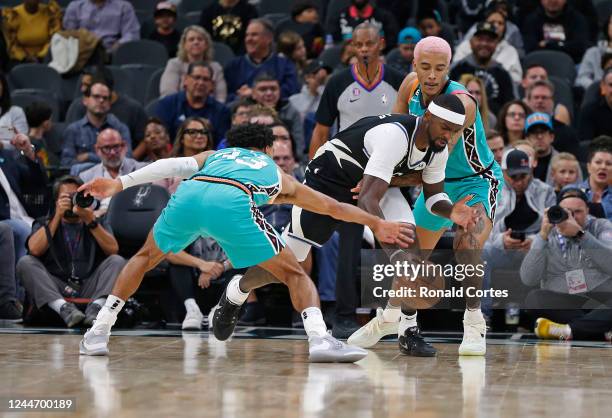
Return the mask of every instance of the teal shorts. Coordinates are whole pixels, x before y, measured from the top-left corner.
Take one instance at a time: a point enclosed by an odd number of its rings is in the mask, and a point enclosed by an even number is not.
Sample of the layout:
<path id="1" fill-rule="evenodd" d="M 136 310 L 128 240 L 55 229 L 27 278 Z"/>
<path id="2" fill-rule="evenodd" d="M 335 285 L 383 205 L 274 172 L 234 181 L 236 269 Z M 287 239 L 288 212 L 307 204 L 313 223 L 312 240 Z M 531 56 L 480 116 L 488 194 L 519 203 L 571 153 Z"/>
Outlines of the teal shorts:
<path id="1" fill-rule="evenodd" d="M 180 252 L 199 237 L 210 237 L 216 240 L 223 249 L 234 267 L 241 268 L 256 265 L 277 255 L 285 245 L 279 235 L 267 221 L 252 200 L 250 196 L 240 189 L 230 185 L 189 180 L 181 183 L 154 225 L 153 234 L 155 242 L 162 252 Z"/>
<path id="2" fill-rule="evenodd" d="M 449 197 L 453 203 L 468 195 L 473 195 L 473 197 L 467 204 L 471 206 L 481 203 L 487 212 L 489 218 L 494 221 L 498 200 L 503 184 L 503 177 L 502 172 L 498 165 L 494 163 L 494 167 L 479 176 L 470 177 L 455 181 L 446 181 L 444 186 L 445 192 Z M 423 193 L 421 192 L 414 206 L 413 212 L 416 224 L 419 227 L 433 231 L 437 231 L 443 228 L 450 228 L 454 223 L 448 219 L 432 214 L 427 210 Z"/>

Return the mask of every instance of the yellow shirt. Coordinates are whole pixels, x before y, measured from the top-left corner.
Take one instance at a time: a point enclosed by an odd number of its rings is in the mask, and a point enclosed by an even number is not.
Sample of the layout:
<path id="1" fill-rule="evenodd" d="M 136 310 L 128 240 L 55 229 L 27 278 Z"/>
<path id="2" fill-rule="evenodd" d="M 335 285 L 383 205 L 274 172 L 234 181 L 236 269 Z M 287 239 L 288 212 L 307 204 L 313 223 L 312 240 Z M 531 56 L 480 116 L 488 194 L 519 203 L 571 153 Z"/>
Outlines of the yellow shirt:
<path id="1" fill-rule="evenodd" d="M 27 12 L 23 4 L 12 8 L 6 8 L 2 10 L 4 19 L 4 24 L 3 28 L 7 42 L 8 50 L 10 58 L 18 61 L 22 61 L 29 57 L 42 58 L 47 54 L 50 44 L 50 40 L 53 34 L 61 29 L 61 10 L 55 0 L 50 0 L 48 4 L 39 4 L 38 10 L 34 15 Z"/>

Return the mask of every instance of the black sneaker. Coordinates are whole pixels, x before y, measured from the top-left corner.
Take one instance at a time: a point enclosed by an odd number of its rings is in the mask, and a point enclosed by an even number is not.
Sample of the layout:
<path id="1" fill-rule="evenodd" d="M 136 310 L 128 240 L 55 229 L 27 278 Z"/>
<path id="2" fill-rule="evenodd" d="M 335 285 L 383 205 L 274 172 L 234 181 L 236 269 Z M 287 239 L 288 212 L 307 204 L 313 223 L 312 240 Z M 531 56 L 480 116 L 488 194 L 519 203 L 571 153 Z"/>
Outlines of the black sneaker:
<path id="1" fill-rule="evenodd" d="M 214 336 L 219 340 L 224 341 L 228 339 L 232 334 L 238 321 L 241 309 L 241 305 L 236 305 L 227 299 L 226 295 L 226 291 L 224 291 L 217 306 L 212 309 L 214 310 L 212 323 Z"/>
<path id="2" fill-rule="evenodd" d="M 266 321 L 265 312 L 263 308 L 259 302 L 249 302 L 244 305 L 244 310 L 238 322 L 238 325 L 245 326 L 249 326 L 264 325 Z"/>
<path id="3" fill-rule="evenodd" d="M 81 323 L 85 318 L 85 314 L 78 309 L 73 303 L 67 302 L 60 308 L 60 315 L 68 327 L 71 328 Z"/>
<path id="4" fill-rule="evenodd" d="M 360 328 L 360 326 L 355 319 L 347 318 L 336 318 L 333 324 L 332 332 L 332 336 L 338 339 L 346 339 L 349 337 Z"/>
<path id="5" fill-rule="evenodd" d="M 15 301 L 10 301 L 5 303 L 0 306 L 0 320 L 10 322 L 18 322 L 22 321 L 22 312 L 19 308 Z"/>
<path id="6" fill-rule="evenodd" d="M 436 356 L 437 351 L 433 346 L 426 342 L 422 336 L 418 327 L 412 327 L 407 329 L 403 335 L 399 337 L 399 348 L 401 353 L 405 355 L 421 357 L 432 357 Z"/>

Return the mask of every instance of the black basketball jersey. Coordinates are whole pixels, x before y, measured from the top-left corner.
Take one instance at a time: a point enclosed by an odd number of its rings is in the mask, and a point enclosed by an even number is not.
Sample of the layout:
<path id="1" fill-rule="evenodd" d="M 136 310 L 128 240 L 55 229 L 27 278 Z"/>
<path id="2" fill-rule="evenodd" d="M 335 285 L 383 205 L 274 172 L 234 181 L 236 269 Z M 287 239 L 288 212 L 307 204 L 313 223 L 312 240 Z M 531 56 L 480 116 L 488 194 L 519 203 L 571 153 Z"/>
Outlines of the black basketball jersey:
<path id="1" fill-rule="evenodd" d="M 399 146 L 387 151 L 392 153 L 395 160 L 401 159 L 394 167 L 392 176 L 399 176 L 408 172 L 422 170 L 428 166 L 435 154 L 429 148 L 420 159 L 410 158 L 415 154 L 422 154 L 422 151 L 415 151 L 415 134 L 420 118 L 406 114 L 385 114 L 387 115 L 369 116 L 361 119 L 339 133 L 332 139 L 319 148 L 313 159 L 308 165 L 306 172 L 307 184 L 342 201 L 351 194 L 350 189 L 356 186 L 363 176 L 370 157 L 370 152 L 365 142 L 369 131 L 383 124 L 394 124 L 401 129 L 394 132 L 403 132 L 398 140 L 405 141 L 406 146 Z M 376 141 L 381 138 L 369 138 L 370 143 L 376 145 Z M 403 153 L 400 158 L 397 154 L 397 148 Z"/>

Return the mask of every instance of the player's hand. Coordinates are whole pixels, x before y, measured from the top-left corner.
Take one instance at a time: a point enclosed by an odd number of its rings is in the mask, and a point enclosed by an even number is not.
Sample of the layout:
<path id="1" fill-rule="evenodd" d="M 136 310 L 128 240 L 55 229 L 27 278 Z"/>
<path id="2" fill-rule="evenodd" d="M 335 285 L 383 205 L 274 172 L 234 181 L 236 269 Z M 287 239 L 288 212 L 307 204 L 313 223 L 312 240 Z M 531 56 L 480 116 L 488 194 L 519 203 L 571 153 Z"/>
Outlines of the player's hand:
<path id="1" fill-rule="evenodd" d="M 479 219 L 480 214 L 477 208 L 468 206 L 467 203 L 475 196 L 471 195 L 467 195 L 455 203 L 451 211 L 450 218 L 454 223 L 458 225 L 467 230 L 470 228 L 475 226 Z"/>
<path id="2" fill-rule="evenodd" d="M 91 195 L 99 199 L 110 197 L 122 191 L 123 190 L 123 186 L 119 178 L 115 179 L 97 178 L 93 180 L 84 184 L 78 188 L 78 192 L 84 192 L 85 195 Z"/>
<path id="3" fill-rule="evenodd" d="M 202 261 L 198 267 L 201 273 L 204 273 L 210 275 L 214 278 L 220 277 L 224 272 L 224 268 L 222 263 L 216 262 L 212 262 Z"/>
<path id="4" fill-rule="evenodd" d="M 406 248 L 413 244 L 415 235 L 413 226 L 409 224 L 396 222 L 391 222 L 380 219 L 372 230 L 374 234 L 379 242 L 393 245 L 397 245 L 403 248 Z"/>
<path id="5" fill-rule="evenodd" d="M 353 188 L 350 190 L 353 194 L 354 192 L 353 198 L 354 200 L 358 200 L 361 189 L 362 184 L 363 180 L 360 180 L 358 184 Z"/>

